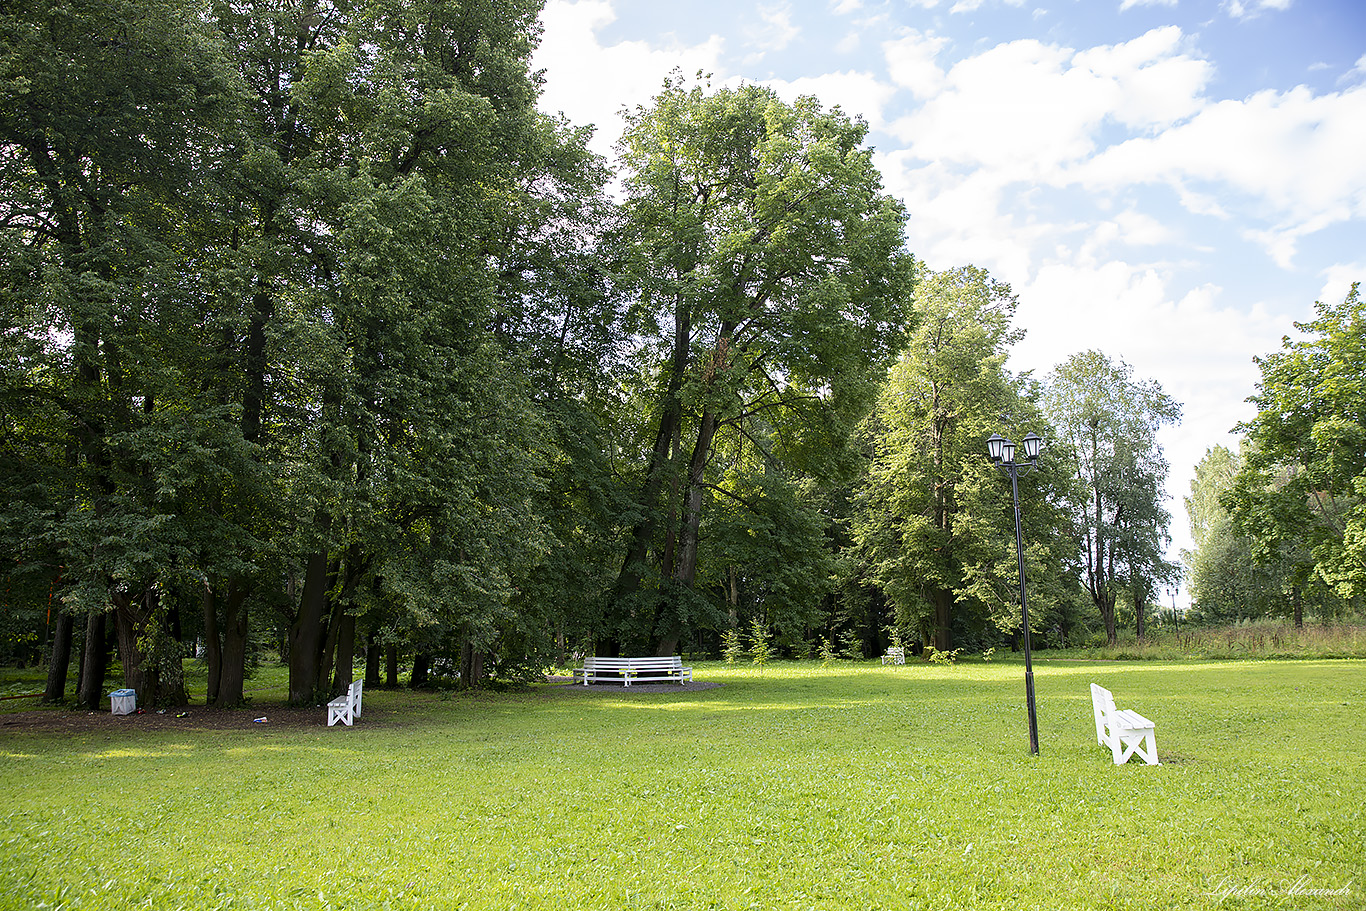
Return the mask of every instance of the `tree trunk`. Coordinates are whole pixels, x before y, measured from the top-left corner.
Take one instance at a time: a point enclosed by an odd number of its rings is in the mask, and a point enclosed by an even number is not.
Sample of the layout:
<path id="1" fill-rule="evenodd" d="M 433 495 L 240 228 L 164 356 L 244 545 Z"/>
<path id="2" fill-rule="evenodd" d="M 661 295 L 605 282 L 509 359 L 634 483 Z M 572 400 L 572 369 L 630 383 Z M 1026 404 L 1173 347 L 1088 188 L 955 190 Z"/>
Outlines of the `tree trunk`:
<path id="1" fill-rule="evenodd" d="M 465 689 L 477 690 L 482 688 L 484 672 L 484 651 L 474 648 L 472 641 L 466 638 L 462 644 L 460 660 L 460 686 Z"/>
<path id="2" fill-rule="evenodd" d="M 934 622 L 933 646 L 940 651 L 949 651 L 951 643 L 951 618 L 952 596 L 949 591 L 939 590 L 933 594 Z"/>
<path id="3" fill-rule="evenodd" d="M 207 668 L 206 695 L 206 705 L 213 705 L 218 703 L 222 664 L 222 647 L 217 616 L 217 599 L 211 582 L 205 577 L 201 598 L 205 646 L 205 657 Z"/>
<path id="4" fill-rule="evenodd" d="M 1112 566 L 1107 564 L 1104 531 L 1102 498 L 1098 488 L 1095 494 L 1096 537 L 1095 574 L 1095 588 L 1093 595 L 1100 610 L 1107 635 L 1107 645 L 1113 648 L 1118 642 L 1115 612 L 1115 595 L 1110 592 L 1109 580 L 1113 578 Z M 1112 541 L 1110 557 L 1112 561 L 1114 545 Z"/>
<path id="5" fill-rule="evenodd" d="M 342 657 L 337 653 L 342 631 L 342 622 L 346 611 L 339 599 L 332 601 L 332 608 L 324 628 L 323 646 L 317 662 L 317 678 L 313 690 L 320 695 L 320 703 L 341 694 L 333 687 L 336 676 L 336 662 Z M 354 627 L 352 627 L 352 639 L 354 645 Z"/>
<path id="6" fill-rule="evenodd" d="M 691 313 L 685 300 L 681 294 L 675 302 L 675 340 L 665 389 L 660 396 L 660 422 L 652 449 L 640 497 L 641 517 L 632 529 L 631 542 L 614 590 L 615 599 L 619 602 L 628 598 L 640 589 L 657 520 L 656 509 L 669 463 L 670 445 L 681 427 L 682 411 L 679 395 L 688 364 L 691 335 Z"/>
<path id="7" fill-rule="evenodd" d="M 413 660 L 413 668 L 409 686 L 413 689 L 418 689 L 427 686 L 431 661 L 431 655 L 427 653 L 416 653 Z"/>
<path id="8" fill-rule="evenodd" d="M 149 591 L 139 597 L 131 599 L 115 594 L 115 625 L 120 657 L 124 667 L 124 686 L 136 690 L 141 704 L 162 707 L 185 705 L 189 700 L 184 685 L 181 647 L 169 628 L 168 615 L 155 592 Z"/>
<path id="9" fill-rule="evenodd" d="M 385 686 L 389 688 L 396 688 L 398 685 L 398 649 L 396 645 L 391 645 L 386 648 L 385 663 Z"/>
<path id="10" fill-rule="evenodd" d="M 368 688 L 378 688 L 380 684 L 380 668 L 382 652 L 381 646 L 375 640 L 375 634 L 372 629 L 368 635 L 366 655 L 364 685 Z"/>
<path id="11" fill-rule="evenodd" d="M 244 689 L 248 638 L 249 630 L 247 600 L 250 590 L 248 586 L 239 581 L 230 582 L 224 608 L 222 636 L 221 677 L 216 700 L 217 705 L 231 707 L 245 703 Z"/>
<path id="12" fill-rule="evenodd" d="M 306 562 L 304 582 L 300 597 L 298 614 L 289 631 L 289 702 L 294 705 L 311 705 L 321 701 L 322 693 L 317 690 L 325 635 L 324 619 L 328 614 L 328 592 L 332 586 L 327 553 L 317 552 L 309 555 Z"/>
<path id="13" fill-rule="evenodd" d="M 1107 636 L 1107 643 L 1109 647 L 1115 647 L 1118 641 L 1114 597 L 1103 591 L 1100 597 L 1099 606 Z"/>
<path id="14" fill-rule="evenodd" d="M 353 614 L 345 613 L 338 619 L 335 649 L 335 668 L 332 683 L 333 696 L 340 695 L 347 690 L 354 678 L 355 631 L 356 619 Z"/>
<path id="15" fill-rule="evenodd" d="M 1300 586 L 1292 586 L 1292 607 L 1294 628 L 1298 630 L 1303 629 L 1303 607 Z"/>
<path id="16" fill-rule="evenodd" d="M 78 688 L 78 704 L 92 710 L 99 710 L 104 680 L 108 664 L 108 648 L 106 640 L 107 613 L 103 612 L 92 612 L 87 618 L 85 637 Z"/>
<path id="17" fill-rule="evenodd" d="M 729 624 L 733 628 L 738 628 L 739 621 L 738 612 L 739 595 L 738 578 L 738 567 L 732 564 L 728 568 L 728 575 L 726 592 Z"/>
<path id="18" fill-rule="evenodd" d="M 131 599 L 116 594 L 113 598 L 115 606 L 114 615 L 117 646 L 120 660 L 123 666 L 123 685 L 137 692 L 139 705 L 154 704 L 156 690 L 159 684 L 159 674 L 154 662 L 147 666 L 146 657 L 138 642 L 146 632 L 140 599 Z"/>
<path id="19" fill-rule="evenodd" d="M 46 703 L 59 703 L 65 700 L 66 681 L 69 670 L 74 629 L 74 618 L 64 609 L 59 609 L 50 659 L 46 686 L 42 701 Z"/>
<path id="20" fill-rule="evenodd" d="M 1136 636 L 1139 641 L 1144 641 L 1146 634 L 1145 606 L 1146 602 L 1146 588 L 1141 581 L 1135 581 L 1132 586 L 1133 592 L 1133 602 L 1136 618 Z"/>
<path id="21" fill-rule="evenodd" d="M 690 461 L 684 515 L 679 540 L 677 560 L 672 580 L 675 587 L 683 591 L 691 591 L 694 587 L 698 558 L 702 507 L 704 496 L 703 482 L 712 444 L 718 425 L 718 418 L 715 412 L 708 410 L 703 413 Z M 679 612 L 676 608 L 671 615 L 658 618 L 659 642 L 657 652 L 661 657 L 676 653 L 682 629 Z"/>

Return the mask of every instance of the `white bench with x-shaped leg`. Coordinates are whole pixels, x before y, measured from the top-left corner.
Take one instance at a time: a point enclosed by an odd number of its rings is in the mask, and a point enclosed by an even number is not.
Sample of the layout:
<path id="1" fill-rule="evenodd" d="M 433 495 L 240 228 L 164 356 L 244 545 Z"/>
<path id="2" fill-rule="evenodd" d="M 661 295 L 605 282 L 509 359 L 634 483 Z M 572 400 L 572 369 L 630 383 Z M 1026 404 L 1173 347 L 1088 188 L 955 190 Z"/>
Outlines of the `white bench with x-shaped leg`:
<path id="1" fill-rule="evenodd" d="M 360 718 L 362 707 L 362 694 L 363 680 L 354 680 L 348 687 L 347 692 L 328 702 L 328 726 L 334 726 L 338 721 L 350 727 L 356 718 Z"/>
<path id="2" fill-rule="evenodd" d="M 1091 687 L 1096 734 L 1098 743 L 1111 749 L 1115 764 L 1124 764 L 1135 754 L 1149 765 L 1159 765 L 1155 744 L 1155 723 L 1131 710 L 1117 710 L 1110 690 L 1093 683 Z"/>

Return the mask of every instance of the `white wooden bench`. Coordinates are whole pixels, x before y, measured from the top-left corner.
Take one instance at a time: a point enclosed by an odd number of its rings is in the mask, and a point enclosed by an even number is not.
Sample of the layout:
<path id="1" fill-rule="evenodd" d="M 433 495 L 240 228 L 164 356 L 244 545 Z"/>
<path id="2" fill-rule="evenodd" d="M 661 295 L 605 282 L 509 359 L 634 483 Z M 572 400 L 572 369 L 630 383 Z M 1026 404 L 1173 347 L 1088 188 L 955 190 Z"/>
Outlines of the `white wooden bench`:
<path id="1" fill-rule="evenodd" d="M 328 702 L 328 726 L 332 726 L 339 721 L 348 726 L 353 725 L 354 719 L 361 717 L 363 680 L 354 680 L 348 687 L 347 692 L 335 698 Z"/>
<path id="2" fill-rule="evenodd" d="M 1091 687 L 1096 734 L 1098 743 L 1111 749 L 1115 764 L 1125 764 L 1133 755 L 1137 755 L 1149 765 L 1159 765 L 1155 744 L 1155 723 L 1131 710 L 1117 710 L 1111 691 L 1093 683 Z"/>
<path id="3" fill-rule="evenodd" d="M 888 647 L 886 654 L 882 658 L 882 663 L 884 666 L 890 662 L 894 665 L 905 665 L 905 651 L 903 647 Z"/>
<path id="4" fill-rule="evenodd" d="M 620 683 L 628 687 L 634 682 L 677 682 L 681 684 L 692 681 L 692 668 L 683 666 L 680 656 L 616 658 L 588 656 L 584 658 L 583 667 L 572 670 L 575 684 L 581 681 L 586 686 L 590 683 Z"/>

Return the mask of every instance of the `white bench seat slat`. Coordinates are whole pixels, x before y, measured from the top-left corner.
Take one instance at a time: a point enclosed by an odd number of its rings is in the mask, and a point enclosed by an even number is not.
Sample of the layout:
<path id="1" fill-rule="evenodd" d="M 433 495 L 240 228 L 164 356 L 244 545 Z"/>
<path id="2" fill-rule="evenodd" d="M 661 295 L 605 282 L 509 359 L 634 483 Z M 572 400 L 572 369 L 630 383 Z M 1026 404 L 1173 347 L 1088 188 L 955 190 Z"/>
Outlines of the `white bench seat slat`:
<path id="1" fill-rule="evenodd" d="M 1122 710 L 1116 713 L 1115 718 L 1120 727 L 1124 727 L 1134 729 L 1155 728 L 1155 724 L 1143 716 L 1131 710 Z"/>
<path id="2" fill-rule="evenodd" d="M 590 682 L 619 683 L 629 687 L 632 682 L 690 682 L 692 678 L 692 668 L 683 666 L 680 656 L 625 658 L 611 658 L 591 656 L 585 658 L 583 667 L 573 670 L 574 683 L 582 682 L 586 687 Z"/>
<path id="3" fill-rule="evenodd" d="M 1094 683 L 1091 687 L 1093 702 L 1093 712 L 1098 743 L 1111 749 L 1114 763 L 1118 765 L 1124 764 L 1135 754 L 1149 765 L 1159 765 L 1155 744 L 1155 723 L 1133 710 L 1117 710 L 1111 691 Z"/>
<path id="4" fill-rule="evenodd" d="M 894 665 L 905 665 L 905 651 L 903 647 L 888 647 L 886 654 L 882 658 L 882 664 L 885 665 L 890 662 Z"/>

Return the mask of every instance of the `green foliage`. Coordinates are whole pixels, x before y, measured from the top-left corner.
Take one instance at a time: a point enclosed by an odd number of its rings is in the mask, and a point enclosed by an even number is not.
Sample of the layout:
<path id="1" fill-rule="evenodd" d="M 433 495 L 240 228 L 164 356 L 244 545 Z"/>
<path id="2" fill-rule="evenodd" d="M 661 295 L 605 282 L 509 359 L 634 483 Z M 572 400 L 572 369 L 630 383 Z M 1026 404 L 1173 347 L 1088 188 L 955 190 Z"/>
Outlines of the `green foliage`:
<path id="1" fill-rule="evenodd" d="M 772 647 L 769 641 L 769 630 L 760 618 L 755 617 L 751 622 L 749 632 L 749 650 L 753 664 L 762 668 L 772 656 Z"/>
<path id="2" fill-rule="evenodd" d="M 1344 601 L 1356 602 L 1366 581 L 1366 426 L 1362 417 L 1366 407 L 1366 306 L 1355 283 L 1341 305 L 1316 304 L 1317 319 L 1297 326 L 1308 338 L 1284 341 L 1282 349 L 1258 360 L 1262 375 L 1254 401 L 1258 414 L 1241 428 L 1248 435 L 1242 467 L 1221 502 L 1228 509 L 1237 530 L 1251 542 L 1254 559 L 1264 566 L 1280 567 L 1295 586 L 1320 585 Z"/>
<path id="3" fill-rule="evenodd" d="M 1249 619 L 1277 615 L 1291 607 L 1291 567 L 1283 560 L 1255 560 L 1253 542 L 1238 531 L 1229 512 L 1221 501 L 1231 490 L 1242 463 L 1242 458 L 1223 447 L 1214 447 L 1208 450 L 1196 469 L 1191 484 L 1191 494 L 1185 501 L 1195 548 L 1181 555 L 1187 567 L 1193 610 L 1197 616 L 1208 621 Z"/>
<path id="4" fill-rule="evenodd" d="M 1098 660 L 1177 661 L 1186 660 L 1257 660 L 1366 658 L 1366 628 L 1359 622 L 1324 621 L 1309 623 L 1297 628 L 1289 618 L 1254 619 L 1228 623 L 1197 623 L 1195 615 L 1182 620 L 1179 629 L 1167 624 L 1157 628 L 1140 642 L 1131 633 L 1123 636 L 1117 644 L 1109 646 L 1101 638 L 1089 646 L 1048 652 L 1049 656 Z"/>
<path id="5" fill-rule="evenodd" d="M 958 657 L 963 649 L 940 650 L 931 645 L 926 647 L 925 657 L 928 662 L 935 665 L 951 665 L 956 663 Z"/>
<path id="6" fill-rule="evenodd" d="M 744 650 L 739 629 L 734 626 L 725 630 L 722 634 L 722 653 L 727 664 L 733 664 L 744 654 Z"/>
<path id="7" fill-rule="evenodd" d="M 777 471 L 748 473 L 743 465 L 726 474 L 720 487 L 727 493 L 713 501 L 702 549 L 703 581 L 727 588 L 733 585 L 734 608 L 746 612 L 762 610 L 777 641 L 790 649 L 797 649 L 823 621 L 822 602 L 831 591 L 836 570 L 834 557 L 827 544 L 828 520 L 788 476 Z M 718 569 L 726 573 L 719 578 L 714 576 Z M 725 459 L 728 454 L 722 451 L 717 459 Z"/>
<path id="8" fill-rule="evenodd" d="M 1008 286 L 990 278 L 983 269 L 967 267 L 923 277 L 914 298 L 918 322 L 900 362 L 892 369 L 874 417 L 864 426 L 872 454 L 868 474 L 859 487 L 851 525 L 859 560 L 895 609 L 898 634 L 932 641 L 945 650 L 954 622 L 987 623 L 1006 631 L 1018 624 L 1017 571 L 1010 486 L 987 460 L 984 443 L 990 433 L 1046 429 L 1033 400 L 1034 388 L 1027 378 L 1012 376 L 1004 366 L 1010 347 L 1023 333 L 1011 326 L 1016 302 Z M 1056 491 L 1065 484 L 1057 461 L 1047 457 L 1021 491 L 1029 537 L 1028 568 L 1037 585 L 1040 611 L 1056 600 L 1066 558 Z M 1010 426 L 1002 426 L 1001 414 L 1011 414 Z"/>
<path id="9" fill-rule="evenodd" d="M 828 666 L 839 657 L 836 651 L 833 643 L 829 637 L 821 638 L 820 646 L 817 654 L 822 666 Z"/>
<path id="10" fill-rule="evenodd" d="M 555 635 L 577 635 L 602 594 L 585 581 L 603 575 L 619 499 L 603 454 L 601 414 L 621 336 L 591 240 L 606 211 L 606 166 L 586 149 L 587 133 L 536 113 L 537 78 L 529 70 L 539 2 L 349 4 L 319 16 L 292 4 L 79 3 L 10 3 L 0 15 L 0 55 L 6 94 L 0 115 L 0 182 L 29 215 L 0 224 L 2 429 L 0 543 L 21 562 L 0 564 L 0 578 L 61 576 L 60 597 L 71 611 L 104 611 L 117 602 L 122 648 L 161 641 L 161 598 L 201 608 L 213 675 L 234 664 L 238 688 L 252 637 L 289 633 L 297 701 L 326 692 L 338 653 L 346 664 L 351 620 L 406 647 L 478 652 L 516 676 L 548 654 Z M 542 589 L 535 603 L 514 603 L 532 578 L 581 593 L 577 602 Z M 535 570 L 552 548 L 560 559 L 555 578 Z M 597 512 L 588 532 L 565 517 Z"/>

